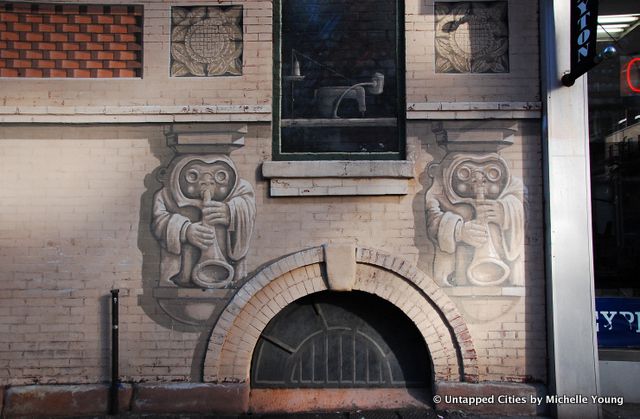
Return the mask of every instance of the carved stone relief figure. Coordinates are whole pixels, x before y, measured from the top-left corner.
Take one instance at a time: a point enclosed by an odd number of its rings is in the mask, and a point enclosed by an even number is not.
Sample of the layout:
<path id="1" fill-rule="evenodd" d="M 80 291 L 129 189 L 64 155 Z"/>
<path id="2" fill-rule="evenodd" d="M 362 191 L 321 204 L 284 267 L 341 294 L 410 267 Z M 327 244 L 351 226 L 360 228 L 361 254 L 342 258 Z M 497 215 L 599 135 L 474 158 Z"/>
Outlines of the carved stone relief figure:
<path id="1" fill-rule="evenodd" d="M 524 277 L 522 260 L 524 243 L 524 220 L 523 185 L 521 180 L 511 175 L 507 162 L 498 153 L 483 153 L 477 154 L 453 152 L 446 155 L 441 164 L 432 164 L 429 168 L 429 173 L 435 180 L 426 195 L 427 236 L 434 242 L 435 252 L 433 270 L 434 278 L 443 286 L 467 285 L 486 286 L 510 284 L 518 286 L 523 284 Z"/>
<path id="2" fill-rule="evenodd" d="M 256 211 L 253 187 L 245 180 L 239 178 L 233 161 L 226 155 L 216 154 L 194 155 L 178 155 L 172 163 L 163 187 L 154 195 L 152 230 L 154 235 L 161 244 L 161 255 L 160 284 L 186 287 L 223 288 L 246 275 L 245 258 L 247 254 L 253 230 Z"/>

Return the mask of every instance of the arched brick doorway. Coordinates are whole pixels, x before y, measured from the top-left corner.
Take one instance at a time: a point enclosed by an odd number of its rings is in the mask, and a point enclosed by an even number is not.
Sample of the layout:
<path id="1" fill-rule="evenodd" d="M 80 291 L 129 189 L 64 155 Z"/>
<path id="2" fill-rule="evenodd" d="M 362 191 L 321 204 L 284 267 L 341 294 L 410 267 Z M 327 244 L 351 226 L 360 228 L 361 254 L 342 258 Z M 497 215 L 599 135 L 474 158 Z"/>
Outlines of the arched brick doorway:
<path id="1" fill-rule="evenodd" d="M 323 247 L 316 247 L 287 256 L 265 267 L 241 286 L 222 313 L 212 331 L 205 357 L 204 382 L 231 382 L 251 384 L 251 368 L 253 354 L 264 330 L 271 320 L 293 302 L 309 295 L 329 290 Z M 433 380 L 437 382 L 476 382 L 478 371 L 476 355 L 472 340 L 465 322 L 451 301 L 428 276 L 403 259 L 373 249 L 356 247 L 355 275 L 351 288 L 383 299 L 396 307 L 413 323 L 430 354 Z M 322 397 L 336 401 L 335 407 L 350 401 L 340 398 L 344 394 L 356 393 L 328 393 Z M 260 392 L 252 390 L 251 395 L 253 401 Z M 359 400 L 362 395 L 355 395 L 351 398 Z"/>

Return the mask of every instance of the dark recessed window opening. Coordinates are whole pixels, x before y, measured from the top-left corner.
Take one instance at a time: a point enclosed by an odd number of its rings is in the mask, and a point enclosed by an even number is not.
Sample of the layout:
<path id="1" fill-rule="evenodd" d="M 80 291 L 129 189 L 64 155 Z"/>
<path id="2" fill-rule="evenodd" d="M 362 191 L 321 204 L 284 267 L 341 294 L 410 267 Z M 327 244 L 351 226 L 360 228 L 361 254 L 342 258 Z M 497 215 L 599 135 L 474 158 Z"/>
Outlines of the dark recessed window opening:
<path id="1" fill-rule="evenodd" d="M 278 102 L 276 117 L 277 125 L 275 158 L 298 157 L 336 158 L 348 156 L 355 158 L 401 158 L 402 149 L 404 102 L 401 57 L 403 47 L 400 5 L 398 1 L 374 0 L 355 2 L 347 0 L 281 0 L 279 12 L 276 16 L 276 50 L 278 78 L 276 82 L 274 96 Z"/>
<path id="2" fill-rule="evenodd" d="M 384 299 L 362 292 L 336 293 L 327 291 L 305 297 L 289 305 L 271 320 L 261 335 L 253 355 L 251 372 L 252 388 L 379 388 L 402 387 L 430 388 L 432 380 L 430 356 L 423 339 L 409 318 L 399 309 Z"/>

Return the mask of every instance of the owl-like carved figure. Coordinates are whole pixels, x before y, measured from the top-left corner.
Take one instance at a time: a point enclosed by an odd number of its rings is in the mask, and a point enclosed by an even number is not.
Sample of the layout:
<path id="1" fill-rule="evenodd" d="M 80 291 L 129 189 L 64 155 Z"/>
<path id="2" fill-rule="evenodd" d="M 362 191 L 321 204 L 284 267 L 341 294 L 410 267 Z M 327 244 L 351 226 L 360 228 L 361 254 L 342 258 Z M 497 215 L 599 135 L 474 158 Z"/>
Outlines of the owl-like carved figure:
<path id="1" fill-rule="evenodd" d="M 443 286 L 464 285 L 470 284 L 481 286 L 500 285 L 507 281 L 514 285 L 523 285 L 522 255 L 524 244 L 524 221 L 523 186 L 521 180 L 510 175 L 507 163 L 496 152 L 479 156 L 456 153 L 452 153 L 445 158 L 440 165 L 432 165 L 429 169 L 435 181 L 426 195 L 427 234 L 435 246 L 433 273 L 436 280 Z"/>
<path id="2" fill-rule="evenodd" d="M 161 244 L 161 283 L 165 285 L 196 286 L 207 288 L 221 288 L 246 275 L 245 258 L 248 251 L 255 219 L 255 198 L 253 188 L 246 180 L 238 179 L 237 172 L 231 159 L 223 155 L 187 155 L 177 159 L 170 172 L 165 186 L 154 195 L 152 231 Z"/>

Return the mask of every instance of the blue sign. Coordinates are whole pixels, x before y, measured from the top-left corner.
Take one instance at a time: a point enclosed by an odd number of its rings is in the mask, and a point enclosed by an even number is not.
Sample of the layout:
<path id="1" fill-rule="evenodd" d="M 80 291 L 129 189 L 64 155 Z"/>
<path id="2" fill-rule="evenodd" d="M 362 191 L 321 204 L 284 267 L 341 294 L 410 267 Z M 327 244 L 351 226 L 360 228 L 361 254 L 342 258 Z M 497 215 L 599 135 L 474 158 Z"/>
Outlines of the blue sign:
<path id="1" fill-rule="evenodd" d="M 596 315 L 598 346 L 602 348 L 622 347 L 627 348 L 632 347 L 636 347 L 640 348 L 640 298 L 596 297 Z"/>

